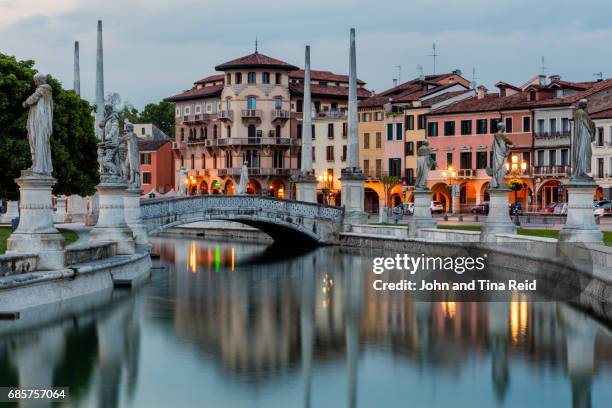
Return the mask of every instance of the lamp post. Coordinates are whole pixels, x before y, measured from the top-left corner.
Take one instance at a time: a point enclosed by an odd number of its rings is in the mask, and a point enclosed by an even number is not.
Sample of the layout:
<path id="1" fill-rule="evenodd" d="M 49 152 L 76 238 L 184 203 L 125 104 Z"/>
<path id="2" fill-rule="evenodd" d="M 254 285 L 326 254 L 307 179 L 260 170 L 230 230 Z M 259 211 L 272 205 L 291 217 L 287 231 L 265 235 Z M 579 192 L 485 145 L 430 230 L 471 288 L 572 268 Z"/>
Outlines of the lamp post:
<path id="1" fill-rule="evenodd" d="M 523 160 L 519 160 L 518 154 L 512 154 L 510 163 L 506 161 L 505 165 L 507 173 L 514 177 L 519 177 L 523 176 L 526 172 L 527 168 L 527 162 Z M 518 189 L 512 186 L 511 187 L 514 191 L 515 199 L 514 206 L 514 225 L 520 225 L 520 221 L 517 208 L 516 207 L 518 200 Z"/>
<path id="2" fill-rule="evenodd" d="M 455 181 L 457 178 L 457 172 L 450 164 L 442 173 L 444 178 L 447 179 L 448 183 L 451 188 L 451 201 L 452 213 L 456 213 L 456 208 L 459 204 L 454 202 L 457 201 L 454 197 L 459 196 L 455 190 Z"/>
<path id="3" fill-rule="evenodd" d="M 326 171 L 321 175 L 319 177 L 319 182 L 323 183 L 322 192 L 323 196 L 324 204 L 329 204 L 329 198 L 331 197 L 331 193 L 333 186 L 333 174 L 327 171 Z"/>
<path id="4" fill-rule="evenodd" d="M 190 176 L 186 178 L 184 182 L 186 186 L 187 191 L 187 195 L 193 195 L 192 192 L 193 188 L 197 183 L 197 181 L 194 176 Z"/>

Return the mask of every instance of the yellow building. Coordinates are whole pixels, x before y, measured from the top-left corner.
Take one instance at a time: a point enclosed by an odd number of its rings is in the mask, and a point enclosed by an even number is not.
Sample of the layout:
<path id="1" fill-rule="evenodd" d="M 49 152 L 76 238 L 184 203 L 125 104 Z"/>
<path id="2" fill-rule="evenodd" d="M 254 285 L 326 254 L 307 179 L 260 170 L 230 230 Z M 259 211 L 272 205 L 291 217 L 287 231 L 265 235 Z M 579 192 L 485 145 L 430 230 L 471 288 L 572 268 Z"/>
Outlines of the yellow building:
<path id="1" fill-rule="evenodd" d="M 361 106 L 360 103 L 358 118 L 359 116 L 359 156 L 362 162 L 362 169 L 367 178 L 365 185 L 365 211 L 371 213 L 377 213 L 380 203 L 384 196 L 383 188 L 379 180 L 380 176 L 383 175 L 384 145 L 383 137 L 384 127 L 384 113 L 382 104 L 370 106 Z"/>

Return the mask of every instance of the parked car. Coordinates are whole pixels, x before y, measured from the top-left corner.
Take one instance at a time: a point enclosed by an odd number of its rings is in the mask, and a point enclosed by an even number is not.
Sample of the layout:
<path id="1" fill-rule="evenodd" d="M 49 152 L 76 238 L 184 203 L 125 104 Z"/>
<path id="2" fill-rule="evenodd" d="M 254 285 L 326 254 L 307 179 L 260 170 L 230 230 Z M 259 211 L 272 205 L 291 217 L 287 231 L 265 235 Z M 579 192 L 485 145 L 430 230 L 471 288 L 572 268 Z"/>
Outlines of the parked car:
<path id="1" fill-rule="evenodd" d="M 568 204 L 566 203 L 559 203 L 554 207 L 554 211 L 552 211 L 556 214 L 567 214 Z"/>
<path id="2" fill-rule="evenodd" d="M 522 215 L 523 213 L 522 207 L 520 203 L 514 203 L 509 205 L 509 213 L 511 216 L 518 215 Z"/>
<path id="3" fill-rule="evenodd" d="M 603 203 L 605 204 L 599 206 L 594 209 L 594 215 L 597 216 L 601 216 L 612 215 L 612 202 L 607 202 L 609 203 Z"/>
<path id="4" fill-rule="evenodd" d="M 554 203 L 550 203 L 545 207 L 543 207 L 540 211 L 540 213 L 553 213 L 554 211 L 555 206 L 556 208 L 557 203 L 553 202 Z"/>
<path id="5" fill-rule="evenodd" d="M 607 204 L 612 202 L 608 200 L 593 200 L 593 207 L 596 208 L 602 206 L 606 204 Z"/>
<path id="6" fill-rule="evenodd" d="M 430 208 L 431 212 L 434 213 L 442 214 L 444 211 L 444 207 L 441 202 L 437 201 L 431 201 Z"/>
<path id="7" fill-rule="evenodd" d="M 471 213 L 476 214 L 483 214 L 485 215 L 489 213 L 489 202 L 482 202 L 482 203 L 474 205 L 471 209 Z"/>

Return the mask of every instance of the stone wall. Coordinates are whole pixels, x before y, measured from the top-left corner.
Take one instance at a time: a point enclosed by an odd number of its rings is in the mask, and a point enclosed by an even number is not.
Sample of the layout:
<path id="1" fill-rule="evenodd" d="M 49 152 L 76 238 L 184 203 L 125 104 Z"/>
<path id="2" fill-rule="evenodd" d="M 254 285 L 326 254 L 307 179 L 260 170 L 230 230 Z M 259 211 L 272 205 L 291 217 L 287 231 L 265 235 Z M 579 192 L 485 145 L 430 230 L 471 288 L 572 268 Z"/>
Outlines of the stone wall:
<path id="1" fill-rule="evenodd" d="M 7 254 L 3 255 L 0 255 L 0 277 L 25 273 L 36 269 L 37 261 L 37 255 L 33 254 Z"/>
<path id="2" fill-rule="evenodd" d="M 85 263 L 110 258 L 116 255 L 116 243 L 99 243 L 97 244 L 88 244 L 75 246 L 66 250 L 66 265 L 71 265 Z"/>

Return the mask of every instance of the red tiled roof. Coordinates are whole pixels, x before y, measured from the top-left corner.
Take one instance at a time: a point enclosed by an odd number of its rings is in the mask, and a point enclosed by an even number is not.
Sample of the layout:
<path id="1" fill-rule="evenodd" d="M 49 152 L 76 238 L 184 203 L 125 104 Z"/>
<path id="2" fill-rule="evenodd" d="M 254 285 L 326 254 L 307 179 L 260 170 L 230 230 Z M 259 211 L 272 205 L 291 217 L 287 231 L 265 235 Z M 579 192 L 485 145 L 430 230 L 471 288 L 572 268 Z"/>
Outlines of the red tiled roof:
<path id="1" fill-rule="evenodd" d="M 299 69 L 299 68 L 285 62 L 265 55 L 257 52 L 229 61 L 216 66 L 214 70 L 221 71 L 229 69 L 252 67 L 266 67 L 286 70 L 291 71 Z"/>
<path id="2" fill-rule="evenodd" d="M 597 112 L 598 113 L 591 114 L 591 119 L 612 119 L 612 106 L 611 108 Z"/>
<path id="3" fill-rule="evenodd" d="M 311 80 L 316 80 L 331 81 L 348 83 L 350 77 L 347 75 L 336 74 L 330 71 L 311 70 Z M 299 70 L 293 71 L 289 73 L 289 79 L 304 79 L 304 70 L 300 69 Z M 366 83 L 363 81 L 358 79 L 357 83 L 363 85 Z"/>
<path id="4" fill-rule="evenodd" d="M 207 83 L 212 82 L 224 81 L 224 74 L 214 74 L 206 77 L 195 82 L 195 84 L 203 84 Z"/>
<path id="5" fill-rule="evenodd" d="M 471 90 L 465 89 L 466 90 L 453 91 L 447 92 L 425 100 L 423 100 L 421 106 L 424 107 L 430 107 L 436 104 L 463 94 L 471 92 Z"/>
<path id="6" fill-rule="evenodd" d="M 588 89 L 593 86 L 596 82 L 571 82 L 558 79 L 557 79 L 550 82 L 547 87 L 550 88 L 554 85 L 557 85 L 563 88 L 566 88 L 580 90 L 584 90 Z"/>
<path id="7" fill-rule="evenodd" d="M 503 110 L 516 109 L 521 109 L 530 108 L 535 103 L 528 101 L 528 92 L 523 92 L 503 97 L 496 93 L 488 93 L 484 98 L 480 99 L 476 96 L 463 100 L 435 110 L 430 114 L 440 114 L 472 112 L 482 112 Z"/>
<path id="8" fill-rule="evenodd" d="M 608 88 L 612 88 L 612 78 L 596 82 L 588 89 L 584 91 L 562 98 L 556 98 L 540 101 L 536 103 L 538 107 L 556 106 L 560 106 L 571 105 L 575 103 L 581 99 L 594 95 L 607 89 Z"/>
<path id="9" fill-rule="evenodd" d="M 348 87 L 335 86 L 315 85 L 311 85 L 311 94 L 314 96 L 320 96 L 334 98 L 339 98 L 348 99 Z M 293 83 L 289 85 L 290 92 L 295 95 L 303 95 L 303 83 Z M 367 98 L 372 94 L 367 89 L 363 88 L 357 88 L 357 95 L 358 99 L 363 99 Z"/>
<path id="10" fill-rule="evenodd" d="M 145 151 L 156 151 L 161 148 L 161 147 L 167 143 L 171 143 L 171 140 L 167 139 L 165 140 L 138 140 L 138 148 L 140 152 Z"/>
<path id="11" fill-rule="evenodd" d="M 494 85 L 498 88 L 503 88 L 503 87 L 512 89 L 518 91 L 516 92 L 520 92 L 522 91 L 520 87 L 515 86 L 503 81 L 499 81 Z"/>
<path id="12" fill-rule="evenodd" d="M 200 89 L 195 88 L 173 96 L 164 99 L 164 101 L 174 102 L 215 96 L 220 96 L 223 89 L 225 85 L 216 85 L 214 86 L 207 86 L 199 88 Z"/>
<path id="13" fill-rule="evenodd" d="M 381 106 L 388 102 L 391 97 L 394 102 L 408 102 L 415 101 L 424 96 L 449 88 L 458 84 L 457 82 L 439 85 L 437 83 L 429 81 L 425 81 L 424 84 L 429 84 L 434 86 L 433 88 L 425 90 L 423 88 L 423 83 L 418 79 L 414 79 L 398 86 L 377 94 L 359 103 L 359 107 L 372 107 Z M 438 77 L 446 77 L 453 74 L 443 74 Z M 425 79 L 433 77 L 434 76 L 429 76 Z"/>

